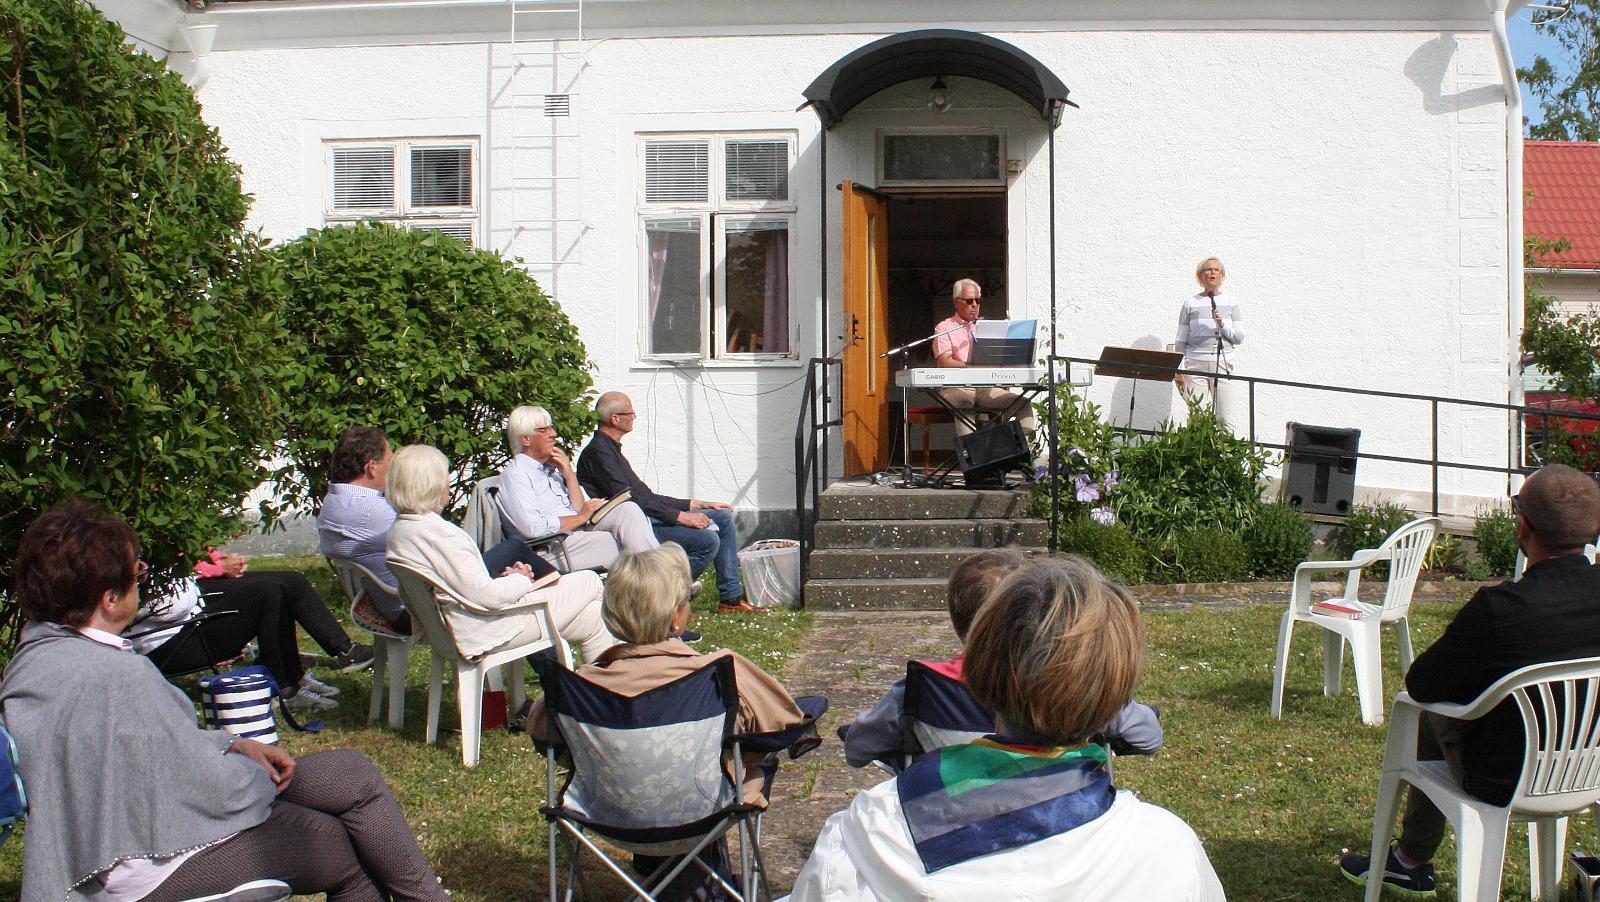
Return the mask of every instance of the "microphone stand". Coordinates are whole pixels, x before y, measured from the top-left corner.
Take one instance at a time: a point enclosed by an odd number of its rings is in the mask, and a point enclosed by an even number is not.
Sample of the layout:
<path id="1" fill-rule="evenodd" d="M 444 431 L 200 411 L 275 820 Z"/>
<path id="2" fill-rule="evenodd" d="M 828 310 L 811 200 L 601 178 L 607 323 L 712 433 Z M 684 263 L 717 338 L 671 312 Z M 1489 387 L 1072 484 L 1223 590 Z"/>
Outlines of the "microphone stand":
<path id="1" fill-rule="evenodd" d="M 902 412 L 902 433 L 903 485 L 908 488 L 912 486 L 909 443 L 908 404 L 909 388 L 902 386 L 901 390 Z M 977 321 L 973 320 L 932 334 L 884 352 L 879 357 L 886 358 L 900 355 L 930 342 L 941 336 L 963 329 Z"/>
<path id="2" fill-rule="evenodd" d="M 1220 391 L 1220 360 L 1223 348 L 1223 330 L 1219 324 L 1217 328 L 1212 385 L 1212 406 L 1213 412 L 1218 410 L 1218 399 Z M 1208 290 L 1206 294 L 1210 302 L 1211 311 L 1214 319 L 1214 325 L 1217 321 L 1218 311 L 1215 299 L 1214 290 Z"/>

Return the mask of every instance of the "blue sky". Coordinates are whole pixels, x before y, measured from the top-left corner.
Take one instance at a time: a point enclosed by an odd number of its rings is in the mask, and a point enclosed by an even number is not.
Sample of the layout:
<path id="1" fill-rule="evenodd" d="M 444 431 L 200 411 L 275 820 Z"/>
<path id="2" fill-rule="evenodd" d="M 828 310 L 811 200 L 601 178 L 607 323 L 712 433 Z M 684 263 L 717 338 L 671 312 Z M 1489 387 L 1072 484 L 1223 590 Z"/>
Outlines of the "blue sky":
<path id="1" fill-rule="evenodd" d="M 1511 19 L 1508 24 L 1508 34 L 1516 64 L 1520 68 L 1530 66 L 1535 56 L 1541 54 L 1557 63 L 1562 57 L 1561 50 L 1553 39 L 1531 25 L 1529 19 L 1530 11 L 1525 10 Z M 1531 122 L 1536 123 L 1542 119 L 1541 111 L 1525 86 L 1523 90 L 1524 112 Z"/>

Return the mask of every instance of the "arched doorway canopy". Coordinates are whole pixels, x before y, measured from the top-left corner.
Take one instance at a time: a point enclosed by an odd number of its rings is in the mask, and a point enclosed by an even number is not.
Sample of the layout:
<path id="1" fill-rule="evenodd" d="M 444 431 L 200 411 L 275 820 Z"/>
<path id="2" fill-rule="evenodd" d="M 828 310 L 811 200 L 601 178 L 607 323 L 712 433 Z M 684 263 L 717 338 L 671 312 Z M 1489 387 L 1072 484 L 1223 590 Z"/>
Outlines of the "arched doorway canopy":
<path id="1" fill-rule="evenodd" d="M 804 91 L 805 102 L 817 112 L 825 130 L 835 127 L 858 103 L 890 86 L 915 79 L 954 76 L 983 80 L 1010 92 L 1036 110 L 1052 129 L 1059 124 L 1063 105 L 1077 106 L 1068 99 L 1068 87 L 1052 72 L 1032 56 L 1009 43 L 984 34 L 952 29 L 926 29 L 891 35 L 861 47 L 843 57 L 818 76 Z"/>

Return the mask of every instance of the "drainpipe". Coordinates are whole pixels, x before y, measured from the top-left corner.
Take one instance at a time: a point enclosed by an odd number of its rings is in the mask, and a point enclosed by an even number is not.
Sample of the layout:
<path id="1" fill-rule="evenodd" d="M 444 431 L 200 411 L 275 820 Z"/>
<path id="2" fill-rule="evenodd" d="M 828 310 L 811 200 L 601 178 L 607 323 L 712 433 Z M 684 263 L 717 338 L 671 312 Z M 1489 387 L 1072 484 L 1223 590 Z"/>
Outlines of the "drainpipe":
<path id="1" fill-rule="evenodd" d="M 1524 315 L 1524 245 L 1523 222 L 1524 188 L 1523 174 L 1522 99 L 1506 26 L 1507 10 L 1512 0 L 1488 0 L 1491 32 L 1506 99 L 1506 181 L 1507 349 L 1508 404 L 1519 407 L 1525 403 L 1521 374 L 1521 345 Z M 1508 434 L 1513 467 L 1521 464 L 1521 441 L 1520 418 L 1513 412 L 1508 417 Z M 1512 475 L 1509 489 L 1513 493 L 1521 486 L 1522 476 Z"/>

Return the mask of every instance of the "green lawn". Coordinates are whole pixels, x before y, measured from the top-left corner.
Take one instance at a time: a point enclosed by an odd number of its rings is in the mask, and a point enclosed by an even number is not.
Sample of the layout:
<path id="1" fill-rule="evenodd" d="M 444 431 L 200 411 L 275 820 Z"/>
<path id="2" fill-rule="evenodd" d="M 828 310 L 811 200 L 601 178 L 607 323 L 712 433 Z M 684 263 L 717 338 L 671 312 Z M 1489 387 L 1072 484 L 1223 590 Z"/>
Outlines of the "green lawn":
<path id="1" fill-rule="evenodd" d="M 1160 706 L 1168 744 L 1156 757 L 1117 759 L 1116 782 L 1179 814 L 1198 831 L 1232 900 L 1357 899 L 1360 892 L 1337 875 L 1335 861 L 1345 850 L 1367 846 L 1385 730 L 1361 725 L 1348 663 L 1343 694 L 1331 699 L 1320 695 L 1319 638 L 1313 628 L 1297 628 L 1282 722 L 1266 713 L 1279 608 L 1260 607 L 1226 612 L 1160 612 L 1146 615 L 1150 651 L 1138 698 Z M 420 650 L 411 657 L 406 726 L 399 734 L 365 724 L 368 674 L 337 677 L 349 701 L 327 718 L 330 730 L 318 736 L 287 734 L 284 746 L 297 754 L 338 746 L 354 747 L 373 757 L 395 788 L 430 858 L 459 901 L 472 902 L 532 897 L 543 887 L 545 831 L 536 807 L 544 798 L 542 761 L 525 738 L 498 732 L 486 736 L 481 763 L 469 771 L 460 766 L 458 738 L 450 732 L 434 747 L 421 743 L 428 659 Z M 707 617 L 715 598 L 706 586 L 697 604 L 707 647 L 735 647 L 776 673 L 801 643 L 810 624 L 807 614 L 784 612 L 761 618 Z M 1419 650 L 1439 635 L 1459 602 L 1418 604 L 1413 609 L 1413 635 Z M 1527 895 L 1526 832 L 1514 830 L 1503 893 L 1507 899 Z M 17 896 L 21 842 L 13 840 L 0 853 L 0 899 Z M 299 558 L 257 564 L 304 568 L 330 600 L 339 595 L 321 559 Z M 1599 848 L 1592 818 L 1575 822 L 1568 848 Z M 1453 898 L 1454 847 L 1448 840 L 1439 857 L 1443 898 Z M 1388 650 L 1387 691 L 1399 686 L 1392 646 Z M 447 692 L 443 723 L 451 724 L 454 703 Z"/>

